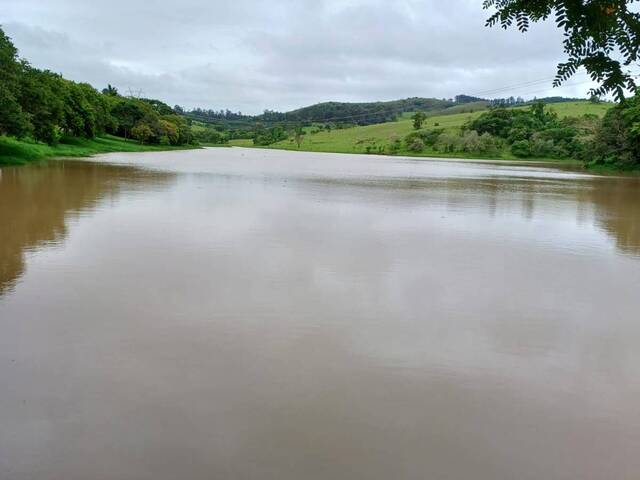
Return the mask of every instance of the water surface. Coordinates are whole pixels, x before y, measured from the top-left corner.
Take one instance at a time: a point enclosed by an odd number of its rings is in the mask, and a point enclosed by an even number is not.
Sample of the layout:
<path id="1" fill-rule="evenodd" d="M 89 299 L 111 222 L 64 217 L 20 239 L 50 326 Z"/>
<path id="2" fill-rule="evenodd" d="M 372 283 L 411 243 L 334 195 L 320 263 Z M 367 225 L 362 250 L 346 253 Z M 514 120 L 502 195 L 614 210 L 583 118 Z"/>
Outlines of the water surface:
<path id="1" fill-rule="evenodd" d="M 338 479 L 637 480 L 640 472 L 640 189 L 638 179 L 599 177 L 537 165 L 454 162 L 242 149 L 212 149 L 188 152 L 105 155 L 90 161 L 60 161 L 0 171 L 0 478 L 11 480 Z"/>

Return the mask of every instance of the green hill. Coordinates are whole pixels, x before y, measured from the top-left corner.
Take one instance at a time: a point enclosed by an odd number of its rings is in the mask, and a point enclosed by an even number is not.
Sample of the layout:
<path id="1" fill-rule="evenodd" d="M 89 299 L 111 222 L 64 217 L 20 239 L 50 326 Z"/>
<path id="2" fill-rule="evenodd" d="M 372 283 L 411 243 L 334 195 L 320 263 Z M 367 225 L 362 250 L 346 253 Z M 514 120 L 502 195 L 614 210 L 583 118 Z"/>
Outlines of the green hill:
<path id="1" fill-rule="evenodd" d="M 398 140 L 402 141 L 407 135 L 414 131 L 410 114 L 405 114 L 398 121 L 328 131 L 313 127 L 307 128 L 300 149 L 304 151 L 346 153 L 389 153 L 391 145 Z M 453 107 L 428 117 L 423 126 L 426 130 L 435 128 L 444 129 L 446 133 L 460 134 L 463 126 L 486 111 L 487 106 L 475 103 L 458 106 L 467 113 L 451 113 Z M 553 104 L 549 105 L 548 109 L 557 113 L 560 118 L 571 117 L 581 117 L 587 114 L 602 117 L 613 104 L 601 103 L 596 104 L 585 101 Z M 428 149 L 420 154 L 410 153 L 404 144 L 402 148 L 393 153 L 404 155 L 459 157 L 470 156 L 460 152 L 447 154 Z M 274 144 L 268 148 L 299 150 L 293 137 Z M 515 158 L 507 148 L 490 157 L 509 159 Z M 254 146 L 250 140 L 237 140 L 229 143 L 238 146 Z M 516 108 L 530 108 L 524 105 Z"/>
<path id="2" fill-rule="evenodd" d="M 453 102 L 439 99 L 414 97 L 405 99 L 381 102 L 350 103 L 344 102 L 326 102 L 302 108 L 281 114 L 280 120 L 288 122 L 349 123 L 359 125 L 365 125 L 385 122 L 394 120 L 405 112 L 423 111 L 424 112 L 438 111 L 454 106 Z"/>

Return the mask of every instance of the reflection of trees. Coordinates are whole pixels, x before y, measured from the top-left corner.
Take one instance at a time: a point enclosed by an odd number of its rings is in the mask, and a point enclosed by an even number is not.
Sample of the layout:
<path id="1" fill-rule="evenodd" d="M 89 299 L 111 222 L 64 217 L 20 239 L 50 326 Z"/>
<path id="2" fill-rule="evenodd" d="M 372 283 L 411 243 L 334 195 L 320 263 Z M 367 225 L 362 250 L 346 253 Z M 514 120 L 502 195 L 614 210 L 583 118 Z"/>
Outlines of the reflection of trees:
<path id="1" fill-rule="evenodd" d="M 429 203 L 446 207 L 453 210 L 482 210 L 493 218 L 499 211 L 519 214 L 530 221 L 537 214 L 543 214 L 545 210 L 556 211 L 560 208 L 567 209 L 566 214 L 575 217 L 578 222 L 591 221 L 613 238 L 618 249 L 625 253 L 640 254 L 640 179 L 630 178 L 587 177 L 555 178 L 551 176 L 538 179 L 526 176 L 527 171 L 523 170 L 523 177 L 471 177 L 451 178 L 385 178 L 351 179 L 313 178 L 308 181 L 323 184 L 327 189 L 345 187 L 342 191 L 353 193 L 357 187 L 361 196 L 369 190 L 376 199 L 384 198 L 384 202 L 398 202 L 405 206 Z"/>
<path id="2" fill-rule="evenodd" d="M 594 187 L 590 195 L 596 209 L 596 223 L 614 238 L 617 246 L 623 252 L 633 254 L 640 254 L 640 179 L 600 179 Z"/>
<path id="3" fill-rule="evenodd" d="M 172 174 L 145 171 L 128 167 L 114 166 L 84 162 L 73 162 L 53 161 L 43 166 L 35 166 L 0 169 L 0 295 L 14 284 L 24 270 L 24 253 L 30 249 L 49 243 L 60 242 L 67 234 L 66 220 L 69 214 L 93 208 L 105 195 L 116 194 L 123 188 L 143 187 L 148 184 L 166 183 Z"/>

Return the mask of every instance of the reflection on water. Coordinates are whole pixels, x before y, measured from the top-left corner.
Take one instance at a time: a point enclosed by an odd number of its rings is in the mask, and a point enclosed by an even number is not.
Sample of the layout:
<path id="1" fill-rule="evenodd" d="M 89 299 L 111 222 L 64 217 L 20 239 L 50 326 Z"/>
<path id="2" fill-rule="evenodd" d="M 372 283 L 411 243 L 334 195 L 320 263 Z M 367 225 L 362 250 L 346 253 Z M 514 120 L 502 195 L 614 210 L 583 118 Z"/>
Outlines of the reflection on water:
<path id="1" fill-rule="evenodd" d="M 590 195 L 587 201 L 593 202 L 596 210 L 596 222 L 615 239 L 616 245 L 622 252 L 640 256 L 640 179 L 600 179 L 599 183 L 590 191 Z"/>
<path id="2" fill-rule="evenodd" d="M 46 164 L 0 169 L 0 295 L 15 283 L 24 270 L 24 253 L 63 242 L 67 231 L 67 222 L 93 207 L 106 196 L 114 196 L 123 189 L 142 184 L 146 185 L 164 183 L 171 176 L 165 173 L 143 172 L 135 168 L 98 165 L 88 163 L 55 161 Z"/>
<path id="3" fill-rule="evenodd" d="M 593 479 L 635 480 L 640 469 L 640 324 L 636 321 L 640 303 L 640 186 L 635 179 L 604 178 L 536 166 L 516 167 L 506 164 L 431 162 L 387 158 L 215 148 L 196 152 L 108 155 L 95 162 L 51 162 L 47 166 L 3 170 L 0 182 L 0 328 L 0 375 L 4 388 L 0 401 L 0 478 L 129 479 L 149 480 L 230 478 L 297 479 Z"/>

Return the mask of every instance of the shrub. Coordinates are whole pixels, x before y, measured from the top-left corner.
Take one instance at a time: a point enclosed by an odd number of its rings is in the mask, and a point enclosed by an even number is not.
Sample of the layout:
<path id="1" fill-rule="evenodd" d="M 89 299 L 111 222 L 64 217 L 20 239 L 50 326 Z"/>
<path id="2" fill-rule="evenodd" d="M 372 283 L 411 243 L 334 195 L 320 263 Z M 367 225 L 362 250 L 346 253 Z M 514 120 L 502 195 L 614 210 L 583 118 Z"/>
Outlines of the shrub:
<path id="1" fill-rule="evenodd" d="M 517 157 L 524 158 L 530 157 L 532 155 L 530 142 L 527 140 L 521 140 L 512 144 L 511 150 L 513 154 Z"/>
<path id="2" fill-rule="evenodd" d="M 154 133 L 150 126 L 144 123 L 139 123 L 133 128 L 131 132 L 132 136 L 142 144 L 146 143 L 154 134 Z"/>
<path id="3" fill-rule="evenodd" d="M 593 150 L 589 156 L 592 162 L 598 164 L 612 164 L 618 167 L 629 168 L 637 168 L 640 164 L 640 92 L 634 97 L 629 99 L 624 103 L 617 106 L 608 111 L 596 133 L 593 143 Z"/>
<path id="4" fill-rule="evenodd" d="M 388 148 L 390 153 L 393 154 L 397 153 L 401 150 L 402 146 L 402 142 L 399 137 L 396 137 L 392 138 Z"/>
<path id="5" fill-rule="evenodd" d="M 436 145 L 437 150 L 441 151 L 445 153 L 452 153 L 457 151 L 461 149 L 462 139 L 460 136 L 448 133 L 442 133 L 438 138 Z"/>
<path id="6" fill-rule="evenodd" d="M 417 153 L 421 152 L 425 149 L 425 145 L 424 141 L 420 138 L 414 138 L 408 146 L 408 149 L 413 152 Z"/>

